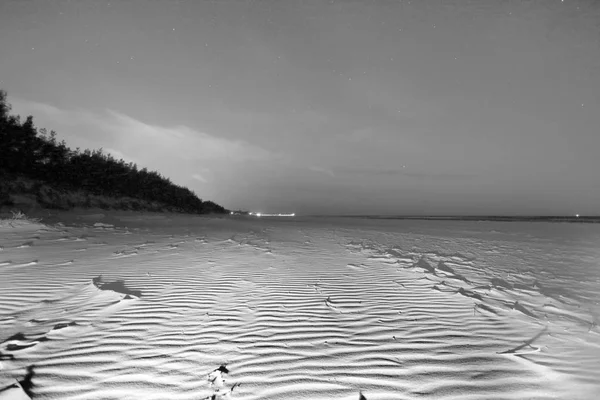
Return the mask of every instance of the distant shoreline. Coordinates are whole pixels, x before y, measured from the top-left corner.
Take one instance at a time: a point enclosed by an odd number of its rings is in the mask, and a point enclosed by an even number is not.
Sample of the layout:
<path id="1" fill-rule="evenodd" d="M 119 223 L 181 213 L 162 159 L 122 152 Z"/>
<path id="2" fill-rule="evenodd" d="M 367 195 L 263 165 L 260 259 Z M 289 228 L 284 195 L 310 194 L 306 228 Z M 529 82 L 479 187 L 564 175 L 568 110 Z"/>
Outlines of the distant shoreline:
<path id="1" fill-rule="evenodd" d="M 475 222 L 482 221 L 517 222 L 558 222 L 581 223 L 600 223 L 600 216 L 516 216 L 395 216 L 373 215 L 314 215 L 311 217 L 330 218 L 354 218 L 371 219 L 394 220 L 437 220 L 460 221 L 471 221 Z"/>

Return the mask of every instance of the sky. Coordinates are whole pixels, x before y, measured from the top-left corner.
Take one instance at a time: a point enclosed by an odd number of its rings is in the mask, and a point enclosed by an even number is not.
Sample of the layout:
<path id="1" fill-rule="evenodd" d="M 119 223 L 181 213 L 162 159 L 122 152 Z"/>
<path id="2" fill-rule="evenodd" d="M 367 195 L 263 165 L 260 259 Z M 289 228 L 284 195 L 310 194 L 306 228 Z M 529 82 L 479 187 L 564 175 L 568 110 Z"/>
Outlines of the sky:
<path id="1" fill-rule="evenodd" d="M 168 0 L 0 0 L 0 88 L 6 90 L 15 115 L 33 115 L 36 127 L 52 130 L 72 148 L 102 148 L 116 157 L 156 171 L 227 208 L 264 212 L 310 214 L 476 215 L 600 215 L 600 59 L 600 2 L 593 0 L 411 0 L 293 0 L 212 1 Z"/>

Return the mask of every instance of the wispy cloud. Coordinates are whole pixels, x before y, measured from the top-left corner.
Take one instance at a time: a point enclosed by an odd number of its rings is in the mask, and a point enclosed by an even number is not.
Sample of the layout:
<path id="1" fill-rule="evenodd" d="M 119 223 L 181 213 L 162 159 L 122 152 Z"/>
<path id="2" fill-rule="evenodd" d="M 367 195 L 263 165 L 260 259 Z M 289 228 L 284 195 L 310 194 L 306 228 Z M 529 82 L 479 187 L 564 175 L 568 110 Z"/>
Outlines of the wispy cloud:
<path id="1" fill-rule="evenodd" d="M 276 158 L 276 155 L 258 146 L 239 140 L 234 140 L 217 137 L 182 125 L 171 127 L 165 127 L 148 124 L 118 112 L 110 110 L 107 112 L 111 116 L 113 137 L 123 146 L 130 148 L 144 142 L 145 152 L 154 151 L 160 154 L 171 156 L 185 161 L 212 162 L 226 162 L 230 164 L 253 161 L 263 161 Z"/>
<path id="2" fill-rule="evenodd" d="M 13 108 L 13 113 L 23 116 L 29 115 L 33 115 L 35 121 L 41 120 L 44 121 L 59 123 L 63 126 L 74 126 L 93 123 L 100 123 L 102 120 L 101 116 L 86 110 L 75 108 L 69 110 L 60 108 L 47 104 L 33 101 L 18 99 L 10 97 L 10 102 Z"/>
<path id="3" fill-rule="evenodd" d="M 11 98 L 14 114 L 33 115 L 36 126 L 57 130 L 59 140 L 64 139 L 71 148 L 96 149 L 101 147 L 116 158 L 137 163 L 139 167 L 146 167 L 151 170 L 156 170 L 180 184 L 203 183 L 204 197 L 219 192 L 219 185 L 223 187 L 232 186 L 241 176 L 249 179 L 268 168 L 273 168 L 276 163 L 284 164 L 285 157 L 243 140 L 223 138 L 182 125 L 164 126 L 147 123 L 121 112 L 108 109 L 101 112 L 93 112 L 88 110 L 59 108 L 48 104 Z"/>
<path id="4" fill-rule="evenodd" d="M 192 175 L 192 178 L 198 181 L 203 183 L 207 183 L 208 181 L 205 177 L 197 173 Z"/>
<path id="5" fill-rule="evenodd" d="M 132 156 L 141 155 L 140 159 L 145 159 L 144 155 L 157 153 L 163 155 L 176 154 L 178 159 L 195 160 L 225 160 L 229 163 L 268 160 L 279 156 L 260 147 L 241 140 L 224 139 L 183 125 L 163 126 L 146 123 L 126 114 L 110 109 L 100 112 L 78 109 L 63 109 L 43 103 L 11 99 L 15 113 L 23 115 L 33 114 L 35 122 L 42 121 L 41 126 L 50 125 L 59 128 L 74 127 L 81 128 L 80 130 L 64 129 L 58 132 L 60 137 L 72 137 L 72 139 L 86 139 L 95 145 L 98 141 L 104 148 Z"/>
<path id="6" fill-rule="evenodd" d="M 315 172 L 327 175 L 332 177 L 336 177 L 335 176 L 334 172 L 330 169 L 314 165 L 308 167 L 309 170 Z"/>

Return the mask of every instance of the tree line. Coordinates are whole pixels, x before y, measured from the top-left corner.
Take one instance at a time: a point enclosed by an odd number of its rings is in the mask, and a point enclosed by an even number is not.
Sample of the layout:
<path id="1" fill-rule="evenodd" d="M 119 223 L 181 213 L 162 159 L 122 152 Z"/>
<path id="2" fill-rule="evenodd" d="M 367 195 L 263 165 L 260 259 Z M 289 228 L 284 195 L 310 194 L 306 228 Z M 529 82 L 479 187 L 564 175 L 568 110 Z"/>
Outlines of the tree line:
<path id="1" fill-rule="evenodd" d="M 38 130 L 34 125 L 32 116 L 28 116 L 23 123 L 19 115 L 10 115 L 11 107 L 7 100 L 7 93 L 0 89 L 0 173 L 5 177 L 11 175 L 19 175 L 42 181 L 62 190 L 83 190 L 96 195 L 118 198 L 125 197 L 160 203 L 183 212 L 196 213 L 224 213 L 228 212 L 225 208 L 211 201 L 203 201 L 190 189 L 174 184 L 166 177 L 155 171 L 149 171 L 145 168 L 139 169 L 136 164 L 115 158 L 101 149 L 93 150 L 69 149 L 64 140 L 59 142 L 55 131 L 47 132 L 45 128 Z"/>

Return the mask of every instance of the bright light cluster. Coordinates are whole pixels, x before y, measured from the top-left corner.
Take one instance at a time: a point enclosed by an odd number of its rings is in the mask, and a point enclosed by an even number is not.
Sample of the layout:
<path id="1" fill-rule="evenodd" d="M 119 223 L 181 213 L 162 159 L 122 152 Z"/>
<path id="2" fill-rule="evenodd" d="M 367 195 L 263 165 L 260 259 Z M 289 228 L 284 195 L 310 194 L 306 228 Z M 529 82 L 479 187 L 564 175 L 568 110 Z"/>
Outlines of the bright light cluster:
<path id="1" fill-rule="evenodd" d="M 283 214 L 285 213 L 271 214 L 264 213 L 258 212 L 250 212 L 249 215 L 259 217 L 265 216 L 266 217 L 294 217 L 295 215 L 295 213 Z"/>

